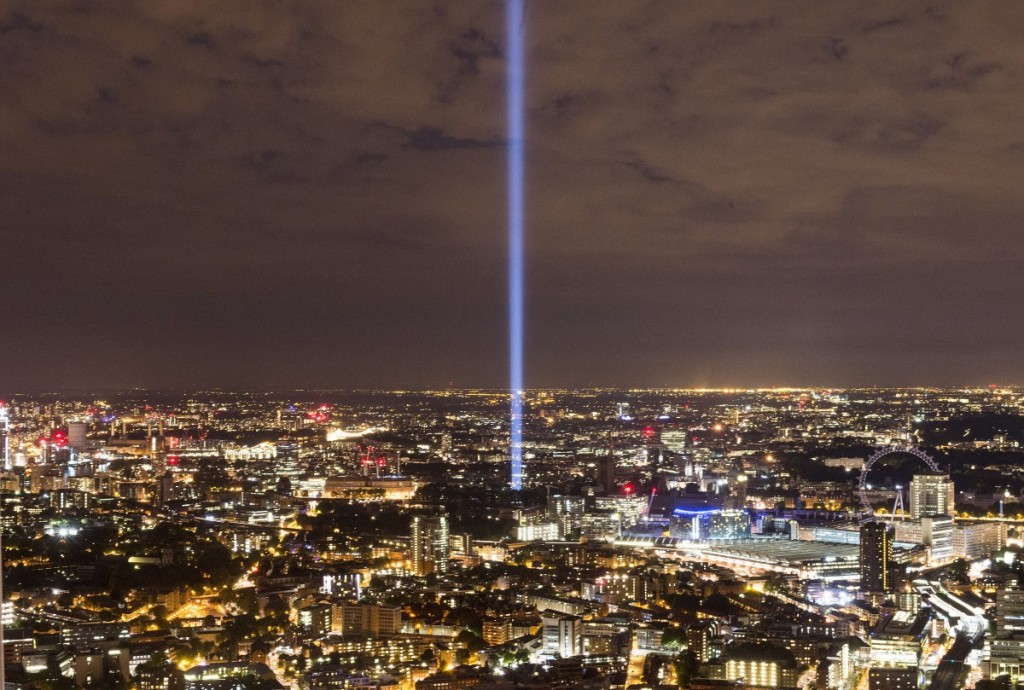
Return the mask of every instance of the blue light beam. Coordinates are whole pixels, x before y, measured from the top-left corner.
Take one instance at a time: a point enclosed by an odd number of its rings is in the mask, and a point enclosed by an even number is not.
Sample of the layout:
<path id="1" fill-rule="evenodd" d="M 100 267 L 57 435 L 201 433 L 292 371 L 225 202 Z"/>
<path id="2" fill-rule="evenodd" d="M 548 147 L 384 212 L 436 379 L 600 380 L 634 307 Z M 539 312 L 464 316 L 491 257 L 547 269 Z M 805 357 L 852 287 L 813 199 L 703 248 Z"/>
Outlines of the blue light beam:
<path id="1" fill-rule="evenodd" d="M 524 29 L 523 0 L 507 0 L 506 15 L 506 26 L 508 58 L 507 63 L 507 111 L 508 155 L 507 164 L 508 204 L 509 338 L 511 490 L 521 491 L 523 480 L 522 449 L 523 395 L 523 329 L 524 311 L 523 204 L 524 194 L 523 165 L 524 142 L 523 89 L 524 74 L 523 39 Z"/>

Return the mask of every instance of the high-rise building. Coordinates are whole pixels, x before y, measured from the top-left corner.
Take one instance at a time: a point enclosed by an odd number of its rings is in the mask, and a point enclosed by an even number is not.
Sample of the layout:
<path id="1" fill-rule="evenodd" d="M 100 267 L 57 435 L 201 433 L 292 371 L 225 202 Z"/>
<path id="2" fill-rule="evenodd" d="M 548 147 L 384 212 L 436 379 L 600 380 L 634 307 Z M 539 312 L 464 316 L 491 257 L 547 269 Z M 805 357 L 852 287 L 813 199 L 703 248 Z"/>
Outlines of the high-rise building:
<path id="1" fill-rule="evenodd" d="M 605 493 L 610 495 L 614 493 L 616 486 L 616 459 L 613 452 L 609 450 L 609 454 L 600 458 L 598 462 L 599 476 L 599 481 L 603 486 Z"/>
<path id="2" fill-rule="evenodd" d="M 710 660 L 713 656 L 711 643 L 717 632 L 717 622 L 709 620 L 702 620 L 692 624 L 687 628 L 685 633 L 687 642 L 687 648 L 693 652 L 698 662 L 704 663 Z"/>
<path id="3" fill-rule="evenodd" d="M 566 538 L 574 536 L 580 528 L 585 506 L 585 499 L 580 496 L 566 496 L 554 494 L 547 497 L 547 521 L 557 523 L 559 527 L 559 537 Z"/>
<path id="4" fill-rule="evenodd" d="M 80 421 L 68 422 L 68 433 L 67 438 L 69 447 L 79 452 L 86 450 L 87 442 L 87 423 Z"/>
<path id="5" fill-rule="evenodd" d="M 860 530 L 860 589 L 866 592 L 891 592 L 894 587 L 893 553 L 895 537 L 895 531 L 892 525 L 879 521 L 872 521 L 863 525 Z"/>
<path id="6" fill-rule="evenodd" d="M 447 515 L 437 515 L 435 516 L 414 516 L 411 523 L 412 569 L 416 575 L 423 576 L 433 573 L 445 574 L 448 570 L 449 550 L 449 532 Z"/>
<path id="7" fill-rule="evenodd" d="M 912 519 L 938 515 L 954 516 L 954 485 L 949 476 L 941 474 L 918 474 L 913 477 L 910 486 L 910 511 Z"/>
<path id="8" fill-rule="evenodd" d="M 661 443 L 670 451 L 681 454 L 688 450 L 690 435 L 689 431 L 685 429 L 669 429 L 661 432 L 660 437 Z"/>

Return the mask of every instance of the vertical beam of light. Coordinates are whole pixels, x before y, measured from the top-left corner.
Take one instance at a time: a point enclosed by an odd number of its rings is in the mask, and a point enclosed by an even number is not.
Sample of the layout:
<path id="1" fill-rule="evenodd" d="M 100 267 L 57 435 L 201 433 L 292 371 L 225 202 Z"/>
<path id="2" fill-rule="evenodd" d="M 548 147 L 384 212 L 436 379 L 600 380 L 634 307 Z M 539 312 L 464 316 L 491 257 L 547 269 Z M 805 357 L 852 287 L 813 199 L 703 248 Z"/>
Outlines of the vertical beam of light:
<path id="1" fill-rule="evenodd" d="M 523 199 L 524 195 L 523 166 L 523 91 L 524 71 L 523 44 L 523 0 L 507 0 L 506 17 L 507 51 L 507 123 L 508 145 L 507 174 L 508 196 L 509 344 L 510 404 L 510 439 L 511 489 L 521 491 L 523 479 L 522 454 L 523 392 L 523 303 L 524 281 L 523 238 Z"/>

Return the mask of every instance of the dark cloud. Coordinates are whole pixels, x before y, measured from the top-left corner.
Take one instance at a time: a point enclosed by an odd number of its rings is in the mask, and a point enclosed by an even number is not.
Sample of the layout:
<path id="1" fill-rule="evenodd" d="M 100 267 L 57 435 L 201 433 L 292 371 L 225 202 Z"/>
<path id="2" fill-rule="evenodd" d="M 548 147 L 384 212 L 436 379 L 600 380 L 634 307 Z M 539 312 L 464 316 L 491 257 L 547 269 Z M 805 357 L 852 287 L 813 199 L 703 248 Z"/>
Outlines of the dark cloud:
<path id="1" fill-rule="evenodd" d="M 862 33 L 868 34 L 886 29 L 898 27 L 906 23 L 906 16 L 895 16 L 868 22 L 862 28 Z"/>
<path id="2" fill-rule="evenodd" d="M 455 137 L 447 134 L 438 127 L 424 126 L 413 132 L 406 132 L 408 137 L 407 146 L 414 149 L 425 150 L 483 148 L 503 145 L 503 141 L 496 137 L 489 140 Z"/>
<path id="3" fill-rule="evenodd" d="M 240 1 L 69 4 L 14 1 L 0 12 L 0 296 L 0 388 L 199 384 L 247 386 L 502 385 L 505 380 L 505 9 L 500 2 L 253 3 Z M 1021 133 L 1024 6 L 909 3 L 703 3 L 530 0 L 527 15 L 528 378 L 532 384 L 710 385 L 1015 382 L 1024 362 L 1013 307 L 1024 298 Z"/>
<path id="4" fill-rule="evenodd" d="M 198 32 L 187 35 L 185 40 L 188 45 L 195 46 L 201 46 L 207 48 L 213 48 L 214 44 L 213 40 L 209 33 L 205 32 Z"/>
<path id="5" fill-rule="evenodd" d="M 0 21 L 0 34 L 23 30 L 37 33 L 42 31 L 44 27 L 42 24 L 32 20 L 29 16 L 23 13 L 15 11 L 10 13 L 3 21 Z"/>

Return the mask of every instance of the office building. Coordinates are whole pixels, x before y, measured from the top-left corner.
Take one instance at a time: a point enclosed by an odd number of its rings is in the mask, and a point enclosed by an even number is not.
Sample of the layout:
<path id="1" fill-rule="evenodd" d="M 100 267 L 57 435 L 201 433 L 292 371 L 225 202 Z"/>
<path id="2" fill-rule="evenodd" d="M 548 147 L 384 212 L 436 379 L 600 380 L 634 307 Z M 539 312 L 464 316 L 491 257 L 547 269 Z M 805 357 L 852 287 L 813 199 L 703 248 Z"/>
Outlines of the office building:
<path id="1" fill-rule="evenodd" d="M 954 485 L 949 476 L 940 474 L 918 474 L 913 477 L 910 486 L 910 511 L 912 519 L 940 515 L 954 517 Z"/>
<path id="2" fill-rule="evenodd" d="M 998 637 L 1005 637 L 1011 635 L 1024 633 L 1024 590 L 1014 584 L 1010 584 L 998 591 L 996 607 L 996 632 Z"/>
<path id="3" fill-rule="evenodd" d="M 986 557 L 1006 546 L 1007 532 L 1006 523 L 998 522 L 992 523 L 976 523 L 960 525 L 954 525 L 952 537 L 954 557 L 972 560 Z"/>
<path id="4" fill-rule="evenodd" d="M 929 563 L 936 564 L 948 561 L 954 554 L 954 527 L 952 518 L 942 515 L 933 515 L 905 521 L 896 521 L 895 526 L 895 537 L 897 542 L 922 544 L 928 548 Z"/>

